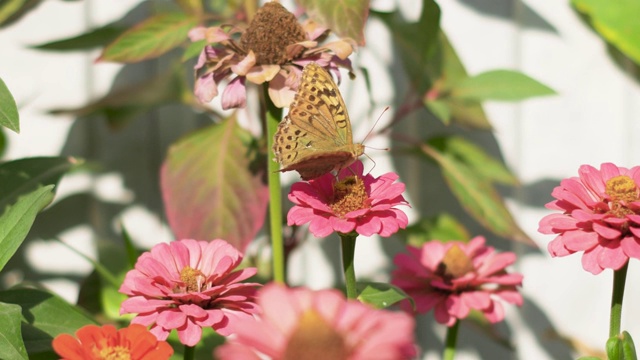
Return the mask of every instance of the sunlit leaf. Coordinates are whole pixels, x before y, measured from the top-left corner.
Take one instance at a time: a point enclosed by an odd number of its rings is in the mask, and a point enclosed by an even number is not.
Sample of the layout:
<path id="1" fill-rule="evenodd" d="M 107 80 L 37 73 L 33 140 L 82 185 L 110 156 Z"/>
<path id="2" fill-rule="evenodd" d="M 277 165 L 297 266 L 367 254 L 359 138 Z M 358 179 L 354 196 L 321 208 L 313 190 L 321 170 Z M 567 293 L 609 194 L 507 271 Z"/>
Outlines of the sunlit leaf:
<path id="1" fill-rule="evenodd" d="M 638 14 L 640 14 L 640 2 L 636 0 L 621 0 L 611 1 L 589 0 L 571 0 L 572 3 L 578 11 L 585 15 L 589 18 L 594 29 L 605 39 L 612 44 L 638 64 L 640 64 L 640 21 L 638 21 Z"/>
<path id="2" fill-rule="evenodd" d="M 21 328 L 21 308 L 17 305 L 0 302 L 0 324 L 3 324 L 0 327 L 0 359 L 23 359 L 27 360 L 28 358 L 24 343 L 22 339 Z"/>
<path id="3" fill-rule="evenodd" d="M 71 305 L 54 294 L 40 290 L 23 288 L 25 289 L 13 289 L 0 292 L 0 301 L 21 306 L 22 313 L 22 336 L 30 359 L 42 356 L 53 356 L 51 342 L 54 337 L 62 333 L 74 334 L 80 327 L 90 324 L 95 324 L 94 320 L 78 308 Z"/>
<path id="4" fill-rule="evenodd" d="M 405 299 L 409 299 L 412 303 L 414 301 L 404 291 L 397 287 L 388 283 L 368 282 L 358 282 L 357 286 L 358 290 L 358 300 L 379 309 L 386 308 L 396 303 Z"/>
<path id="5" fill-rule="evenodd" d="M 189 45 L 183 54 L 182 59 L 181 59 L 183 62 L 188 60 L 199 55 L 207 44 L 207 40 L 202 40 L 194 42 L 193 42 L 189 44 Z"/>
<path id="6" fill-rule="evenodd" d="M 341 37 L 346 37 L 354 39 L 360 45 L 365 45 L 364 30 L 364 25 L 368 16 L 369 4 L 369 0 L 296 0 L 297 3 L 305 9 L 310 18 L 327 27 Z"/>
<path id="7" fill-rule="evenodd" d="M 404 233 L 407 244 L 418 247 L 429 241 L 436 240 L 444 242 L 449 241 L 466 241 L 472 237 L 464 226 L 449 214 L 441 213 L 434 217 L 421 219 L 417 222 L 409 226 Z"/>
<path id="8" fill-rule="evenodd" d="M 176 1 L 181 8 L 187 13 L 192 14 L 201 14 L 203 11 L 203 0 L 176 0 Z"/>
<path id="9" fill-rule="evenodd" d="M 542 96 L 556 94 L 552 89 L 520 72 L 507 70 L 493 70 L 463 80 L 454 86 L 451 90 L 451 96 L 456 98 L 479 101 L 488 100 L 516 101 L 538 96 Z"/>
<path id="10" fill-rule="evenodd" d="M 479 223 L 491 231 L 500 236 L 527 244 L 536 247 L 535 243 L 521 230 L 506 207 L 502 199 L 496 190 L 484 176 L 480 176 L 465 164 L 449 153 L 443 152 L 434 147 L 423 144 L 420 149 L 428 156 L 437 162 L 441 168 L 446 182 L 465 210 Z"/>
<path id="11" fill-rule="evenodd" d="M 19 133 L 20 128 L 19 123 L 19 116 L 16 103 L 12 95 L 3 80 L 0 77 L 0 126 L 3 126 L 17 133 Z"/>
<path id="12" fill-rule="evenodd" d="M 32 46 L 32 48 L 40 50 L 59 51 L 67 51 L 86 50 L 98 47 L 103 47 L 110 43 L 123 33 L 125 29 L 121 27 L 109 24 L 104 26 L 96 28 L 79 35 Z"/>
<path id="13" fill-rule="evenodd" d="M 40 4 L 42 0 L 2 0 L 0 3 L 0 27 L 3 27 L 14 22 L 19 19 Z"/>
<path id="14" fill-rule="evenodd" d="M 191 238 L 199 240 L 211 240 L 218 238 L 225 239 L 242 252 L 263 225 L 268 197 L 268 191 L 263 178 L 264 174 L 256 163 L 249 144 L 251 140 L 249 134 L 237 125 L 236 119 L 232 117 L 217 125 L 213 125 L 198 131 L 182 139 L 171 148 L 161 171 L 161 185 L 168 221 L 177 238 Z"/>
<path id="15" fill-rule="evenodd" d="M 187 37 L 188 31 L 196 25 L 199 20 L 195 17 L 191 17 L 181 13 L 167 13 L 154 16 L 128 30 L 119 37 L 105 49 L 98 60 L 131 63 L 138 62 L 157 57 L 167 52 L 181 44 L 187 41 Z"/>

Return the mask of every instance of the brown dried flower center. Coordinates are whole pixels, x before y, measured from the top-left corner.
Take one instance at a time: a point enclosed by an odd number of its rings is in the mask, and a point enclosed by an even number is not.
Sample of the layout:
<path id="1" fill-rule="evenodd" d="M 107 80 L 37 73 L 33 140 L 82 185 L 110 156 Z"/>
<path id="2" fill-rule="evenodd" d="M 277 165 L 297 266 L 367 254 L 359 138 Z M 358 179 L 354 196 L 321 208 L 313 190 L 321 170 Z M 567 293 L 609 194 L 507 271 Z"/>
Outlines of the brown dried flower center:
<path id="1" fill-rule="evenodd" d="M 609 212 L 614 215 L 621 218 L 628 214 L 632 214 L 635 212 L 627 207 L 627 203 L 638 201 L 639 199 L 639 194 L 637 186 L 633 180 L 629 176 L 623 175 L 610 178 L 606 183 L 605 193 L 610 197 L 611 203 Z"/>
<path id="2" fill-rule="evenodd" d="M 197 292 L 201 291 L 202 286 L 206 279 L 205 275 L 199 270 L 191 268 L 190 266 L 185 266 L 180 273 L 180 278 L 182 282 L 186 285 L 186 292 Z"/>
<path id="3" fill-rule="evenodd" d="M 442 261 L 443 268 L 442 269 L 444 277 L 458 278 L 474 270 L 474 267 L 472 261 L 462 249 L 458 246 L 454 245 L 447 251 Z"/>
<path id="4" fill-rule="evenodd" d="M 310 360 L 324 360 L 326 359 L 345 360 L 349 358 L 349 350 L 342 335 L 338 332 L 314 310 L 308 310 L 302 314 L 296 329 L 293 330 L 292 335 L 287 344 L 282 360 L 297 360 L 301 359 Z"/>
<path id="5" fill-rule="evenodd" d="M 350 176 L 338 182 L 334 186 L 334 191 L 333 198 L 330 202 L 330 206 L 335 214 L 341 217 L 350 212 L 368 207 L 368 196 L 362 179 L 354 176 Z"/>
<path id="6" fill-rule="evenodd" d="M 131 360 L 130 350 L 128 348 L 121 346 L 108 346 L 101 349 L 94 348 L 93 353 L 97 359 L 110 360 Z"/>
<path id="7" fill-rule="evenodd" d="M 256 54 L 256 65 L 273 64 L 281 65 L 299 56 L 304 49 L 300 48 L 292 53 L 287 51 L 287 46 L 306 40 L 306 33 L 293 14 L 277 2 L 273 1 L 265 4 L 257 13 L 247 29 L 242 35 L 240 41 L 243 48 L 248 52 L 251 50 Z"/>

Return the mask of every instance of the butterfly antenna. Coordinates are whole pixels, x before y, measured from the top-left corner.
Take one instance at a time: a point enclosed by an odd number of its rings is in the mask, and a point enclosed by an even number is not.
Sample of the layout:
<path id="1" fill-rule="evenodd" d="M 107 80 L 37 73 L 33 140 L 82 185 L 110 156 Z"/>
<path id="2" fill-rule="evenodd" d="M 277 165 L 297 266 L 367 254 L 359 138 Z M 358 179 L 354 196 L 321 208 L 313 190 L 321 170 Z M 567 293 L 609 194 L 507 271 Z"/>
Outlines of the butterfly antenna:
<path id="1" fill-rule="evenodd" d="M 362 143 L 363 144 L 372 133 L 374 129 L 384 113 L 390 109 L 390 107 L 388 106 L 386 106 L 381 113 L 368 133 L 363 140 Z"/>
<path id="2" fill-rule="evenodd" d="M 373 166 L 369 171 L 368 173 L 371 173 L 376 166 L 377 164 L 368 154 L 364 153 L 364 157 L 365 155 L 368 159 L 372 161 L 373 165 Z M 388 151 L 388 148 L 387 149 Z"/>

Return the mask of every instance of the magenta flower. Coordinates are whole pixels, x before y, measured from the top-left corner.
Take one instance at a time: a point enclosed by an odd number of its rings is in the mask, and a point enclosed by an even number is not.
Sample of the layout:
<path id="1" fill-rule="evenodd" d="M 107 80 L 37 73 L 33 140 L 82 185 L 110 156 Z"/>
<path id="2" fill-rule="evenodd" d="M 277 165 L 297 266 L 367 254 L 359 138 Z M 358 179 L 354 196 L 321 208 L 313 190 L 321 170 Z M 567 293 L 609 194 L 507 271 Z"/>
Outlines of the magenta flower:
<path id="1" fill-rule="evenodd" d="M 399 176 L 394 173 L 387 173 L 377 178 L 369 174 L 363 176 L 363 163 L 357 160 L 347 168 L 341 170 L 336 178 L 333 174 L 329 173 L 308 182 L 298 182 L 293 184 L 288 197 L 295 205 L 289 212 L 287 216 L 288 225 L 299 225 L 310 223 L 309 231 L 317 237 L 325 237 L 336 231 L 342 233 L 349 233 L 353 231 L 365 236 L 379 234 L 384 237 L 388 237 L 407 225 L 409 220 L 404 212 L 395 207 L 401 205 L 408 205 L 402 194 L 405 189 L 404 183 L 395 183 Z"/>
<path id="2" fill-rule="evenodd" d="M 485 246 L 485 237 L 477 236 L 468 243 L 453 241 L 445 243 L 434 241 L 427 242 L 420 248 L 411 246 L 407 247 L 408 253 L 400 253 L 393 259 L 397 267 L 392 276 L 392 283 L 402 289 L 415 300 L 416 312 L 424 313 L 434 309 L 435 318 L 439 323 L 451 326 L 459 319 L 465 318 L 472 308 L 482 312 L 490 322 L 495 323 L 503 320 L 505 315 L 501 300 L 521 306 L 523 299 L 516 288 L 522 284 L 522 274 L 506 272 L 505 268 L 515 262 L 517 256 L 512 252 L 497 253 L 493 247 Z M 412 310 L 408 301 L 401 304 L 405 310 Z"/>
<path id="3" fill-rule="evenodd" d="M 239 283 L 257 273 L 255 268 L 247 268 L 237 271 L 233 271 L 242 260 L 241 253 L 225 241 L 217 239 L 212 241 L 183 240 L 155 245 L 150 251 L 142 254 L 138 259 L 134 269 L 128 272 L 119 291 L 130 297 L 121 304 L 120 314 L 138 313 L 131 322 L 151 327 L 150 331 L 160 340 L 165 340 L 172 330 L 176 329 L 182 343 L 192 347 L 201 339 L 202 327 L 211 327 L 224 336 L 234 331 L 235 323 L 242 318 L 251 318 L 256 309 L 254 301 L 255 289 L 260 284 L 252 283 Z"/>
<path id="4" fill-rule="evenodd" d="M 599 170 L 589 165 L 583 165 L 578 169 L 579 177 L 566 178 L 553 190 L 552 195 L 556 200 L 549 202 L 545 207 L 562 212 L 545 216 L 540 222 L 538 231 L 544 234 L 559 234 L 548 246 L 548 251 L 554 257 L 566 256 L 583 250 L 582 267 L 593 274 L 598 274 L 607 268 L 618 270 L 631 258 L 640 259 L 640 194 L 639 190 L 640 180 L 640 166 L 629 169 L 623 168 L 610 163 L 603 163 Z"/>
<path id="5" fill-rule="evenodd" d="M 301 25 L 294 15 L 276 1 L 266 3 L 257 13 L 245 31 L 233 26 L 199 27 L 192 29 L 189 34 L 191 41 L 206 40 L 208 44 L 202 52 L 195 68 L 195 94 L 201 102 L 208 103 L 219 94 L 218 85 L 223 79 L 231 79 L 222 94 L 222 109 L 246 107 L 246 81 L 258 84 L 269 82 L 268 92 L 273 103 L 279 107 L 288 106 L 292 101 L 299 84 L 303 67 L 312 61 L 334 72 L 340 80 L 339 66 L 352 70 L 348 56 L 354 51 L 355 41 L 348 39 L 340 39 L 319 45 L 328 33 L 328 29 L 320 26 L 310 20 Z"/>
<path id="6" fill-rule="evenodd" d="M 257 320 L 243 319 L 235 335 L 222 346 L 216 349 L 215 354 L 221 360 L 295 359 L 380 360 L 413 359 L 416 355 L 413 330 L 416 321 L 405 313 L 374 309 L 356 300 L 347 300 L 338 290 L 326 290 L 314 291 L 304 288 L 290 289 L 278 284 L 272 283 L 259 290 L 257 300 L 261 310 Z"/>

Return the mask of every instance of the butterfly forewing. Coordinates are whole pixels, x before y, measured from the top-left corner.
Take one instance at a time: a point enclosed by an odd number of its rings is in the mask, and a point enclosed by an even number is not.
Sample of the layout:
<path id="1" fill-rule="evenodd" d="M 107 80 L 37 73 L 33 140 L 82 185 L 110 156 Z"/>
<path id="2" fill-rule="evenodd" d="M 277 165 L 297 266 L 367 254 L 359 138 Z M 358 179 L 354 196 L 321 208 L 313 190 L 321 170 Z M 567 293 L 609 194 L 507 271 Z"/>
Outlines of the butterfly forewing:
<path id="1" fill-rule="evenodd" d="M 280 124 L 274 138 L 274 144 L 273 148 L 277 161 L 281 163 L 283 167 L 282 171 L 297 170 L 304 180 L 310 180 L 333 170 L 338 170 L 349 165 L 363 153 L 363 144 L 353 144 L 351 126 L 344 101 L 329 73 L 315 63 L 311 63 L 305 67 L 300 86 L 288 114 Z"/>

